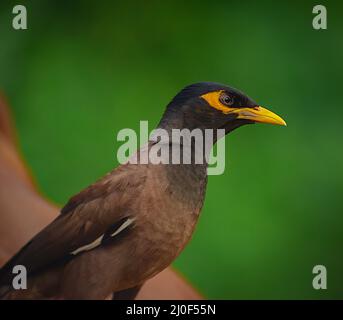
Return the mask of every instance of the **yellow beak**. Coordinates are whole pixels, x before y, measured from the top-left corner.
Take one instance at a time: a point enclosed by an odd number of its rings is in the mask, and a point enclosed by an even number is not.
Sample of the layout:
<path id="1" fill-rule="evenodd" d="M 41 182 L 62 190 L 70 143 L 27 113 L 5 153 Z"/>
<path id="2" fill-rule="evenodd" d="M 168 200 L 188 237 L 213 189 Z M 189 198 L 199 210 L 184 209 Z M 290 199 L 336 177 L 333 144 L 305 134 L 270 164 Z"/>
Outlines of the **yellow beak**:
<path id="1" fill-rule="evenodd" d="M 238 115 L 236 119 L 242 119 L 251 120 L 255 122 L 264 123 L 274 124 L 279 125 L 286 126 L 286 122 L 279 116 L 272 112 L 267 109 L 260 106 L 258 106 L 254 108 L 242 108 L 236 109 L 231 113 L 235 113 Z"/>

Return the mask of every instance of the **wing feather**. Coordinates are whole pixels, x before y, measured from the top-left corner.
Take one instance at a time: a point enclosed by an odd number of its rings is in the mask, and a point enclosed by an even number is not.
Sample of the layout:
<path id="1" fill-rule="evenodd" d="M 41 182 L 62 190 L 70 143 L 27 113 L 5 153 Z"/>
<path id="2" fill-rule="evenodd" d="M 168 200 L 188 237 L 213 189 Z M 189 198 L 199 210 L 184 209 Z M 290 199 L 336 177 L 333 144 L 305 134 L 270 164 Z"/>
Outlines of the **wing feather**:
<path id="1" fill-rule="evenodd" d="M 103 235 L 111 226 L 115 225 L 122 219 L 127 217 L 132 201 L 128 201 L 131 195 L 137 197 L 143 188 L 146 177 L 145 170 L 141 167 L 129 165 L 124 165 L 119 167 L 98 181 L 70 199 L 57 218 L 40 232 L 30 241 L 11 259 L 4 266 L 0 271 L 0 284 L 8 284 L 13 276 L 12 271 L 14 265 L 25 265 L 28 275 L 38 272 L 67 258 L 72 258 L 71 253 L 79 248 L 92 242 Z"/>

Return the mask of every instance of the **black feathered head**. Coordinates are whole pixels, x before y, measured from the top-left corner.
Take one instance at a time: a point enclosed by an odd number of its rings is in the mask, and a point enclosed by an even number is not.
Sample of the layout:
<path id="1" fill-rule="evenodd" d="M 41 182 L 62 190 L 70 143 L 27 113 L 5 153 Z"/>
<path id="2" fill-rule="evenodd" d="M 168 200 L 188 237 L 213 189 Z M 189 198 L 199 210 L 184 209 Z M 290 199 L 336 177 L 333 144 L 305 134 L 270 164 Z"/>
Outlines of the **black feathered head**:
<path id="1" fill-rule="evenodd" d="M 231 87 L 217 83 L 209 82 L 200 82 L 188 86 L 181 90 L 172 100 L 168 105 L 165 113 L 160 123 L 159 128 L 174 128 L 181 129 L 186 128 L 191 130 L 196 128 L 205 129 L 215 129 L 224 128 L 227 133 L 242 125 L 258 122 L 282 125 L 286 125 L 284 120 L 274 113 L 260 106 L 252 99 L 240 91 Z"/>

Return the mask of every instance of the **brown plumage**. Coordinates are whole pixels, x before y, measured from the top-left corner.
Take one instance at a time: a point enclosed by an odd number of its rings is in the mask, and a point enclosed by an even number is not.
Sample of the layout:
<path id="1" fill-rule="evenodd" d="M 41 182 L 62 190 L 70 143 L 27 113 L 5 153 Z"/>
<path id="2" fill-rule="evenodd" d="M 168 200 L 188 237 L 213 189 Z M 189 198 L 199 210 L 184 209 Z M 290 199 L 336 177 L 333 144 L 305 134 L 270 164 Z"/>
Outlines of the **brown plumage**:
<path id="1" fill-rule="evenodd" d="M 113 291 L 117 297 L 133 297 L 142 284 L 168 266 L 179 254 L 190 239 L 196 224 L 204 199 L 207 180 L 207 164 L 127 164 L 121 165 L 110 173 L 72 198 L 61 211 L 60 215 L 21 249 L 0 271 L 0 296 L 4 299 L 104 299 Z M 188 87 L 179 93 L 168 106 L 158 127 L 169 131 L 174 128 L 187 129 L 225 128 L 227 133 L 244 124 L 253 123 L 250 117 L 243 118 L 234 114 L 227 114 L 200 96 L 210 92 L 224 91 L 236 100 L 231 110 L 243 109 L 246 117 L 247 108 L 256 109 L 257 104 L 240 92 L 222 85 L 211 83 L 201 83 Z M 11 285 L 13 277 L 12 268 L 16 265 L 24 265 L 28 272 L 28 290 L 14 290 Z M 155 142 L 149 142 L 143 152 L 148 152 Z"/>

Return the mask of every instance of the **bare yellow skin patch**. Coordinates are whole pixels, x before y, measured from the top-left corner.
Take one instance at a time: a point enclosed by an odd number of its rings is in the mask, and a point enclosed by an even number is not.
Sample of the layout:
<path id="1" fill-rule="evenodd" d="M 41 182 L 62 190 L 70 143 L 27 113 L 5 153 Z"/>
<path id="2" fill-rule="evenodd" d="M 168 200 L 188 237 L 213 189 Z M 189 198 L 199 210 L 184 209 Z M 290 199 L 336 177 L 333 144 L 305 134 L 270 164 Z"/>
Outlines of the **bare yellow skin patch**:
<path id="1" fill-rule="evenodd" d="M 225 114 L 227 114 L 231 112 L 237 108 L 231 108 L 227 106 L 226 106 L 220 102 L 220 97 L 223 91 L 224 90 L 218 90 L 220 91 L 215 91 L 207 93 L 201 96 L 201 98 L 205 99 L 211 107 L 215 108 L 215 109 L 219 110 Z"/>

